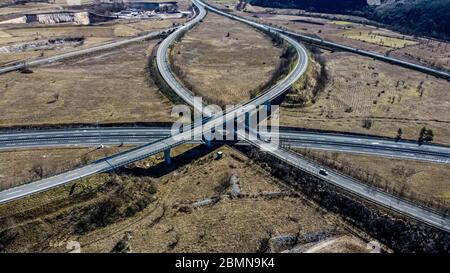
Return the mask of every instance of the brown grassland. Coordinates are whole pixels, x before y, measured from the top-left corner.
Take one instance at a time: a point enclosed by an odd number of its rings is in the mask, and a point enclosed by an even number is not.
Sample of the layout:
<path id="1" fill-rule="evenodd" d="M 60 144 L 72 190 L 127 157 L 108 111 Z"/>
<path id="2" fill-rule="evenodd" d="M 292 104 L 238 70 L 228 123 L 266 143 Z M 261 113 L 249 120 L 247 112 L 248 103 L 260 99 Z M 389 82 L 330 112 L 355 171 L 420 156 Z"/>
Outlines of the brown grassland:
<path id="1" fill-rule="evenodd" d="M 243 155 L 225 146 L 218 149 L 224 152 L 224 158 L 217 160 L 214 153 L 207 152 L 187 165 L 172 169 L 157 165 L 162 159 L 152 159 L 130 166 L 119 174 L 102 174 L 79 182 L 69 197 L 70 185 L 59 188 L 15 202 L 0 206 L 0 229 L 2 250 L 10 252 L 24 251 L 67 252 L 66 245 L 71 240 L 79 241 L 83 252 L 108 252 L 112 251 L 153 252 L 254 252 L 266 250 L 267 240 L 274 236 L 292 234 L 298 237 L 300 244 L 311 243 L 305 239 L 322 232 L 329 236 L 350 235 L 351 228 L 337 216 L 324 210 L 301 195 L 293 194 L 276 197 L 263 197 L 266 191 L 290 191 Z M 237 175 L 243 193 L 250 195 L 232 198 L 222 194 L 229 191 L 227 181 L 231 174 Z M 191 203 L 215 196 L 222 196 L 215 204 L 194 208 Z M 362 242 L 370 239 L 361 233 Z M 174 165 L 180 164 L 181 159 L 175 158 Z M 349 251 L 344 245 L 339 251 Z M 351 238 L 358 234 L 353 229 Z"/>
<path id="2" fill-rule="evenodd" d="M 25 74 L 18 72 L 12 72 L 0 76 L 0 92 L 2 99 L 0 103 L 0 126 L 78 123 L 152 122 L 167 122 L 172 120 L 170 116 L 171 103 L 159 92 L 147 72 L 148 58 L 156 41 L 144 41 L 91 56 L 85 56 L 49 65 L 32 68 L 33 73 Z"/>
<path id="3" fill-rule="evenodd" d="M 106 146 L 102 149 L 97 149 L 97 147 L 87 148 L 51 149 L 28 150 L 8 151 L 0 151 L 0 190 L 2 190 L 54 175 L 90 163 L 95 160 L 110 155 L 126 148 L 124 147 L 114 147 Z"/>
<path id="4" fill-rule="evenodd" d="M 322 91 L 311 101 L 303 106 L 287 107 L 281 107 L 281 124 L 289 126 L 358 133 L 391 137 L 396 137 L 399 127 L 403 132 L 402 138 L 417 140 L 422 126 L 432 129 L 435 135 L 434 142 L 439 143 L 450 143 L 450 120 L 448 115 L 450 107 L 450 83 L 424 74 L 348 53 L 324 53 L 325 66 L 329 76 L 328 82 Z M 371 126 L 362 126 L 368 121 Z"/>
<path id="5" fill-rule="evenodd" d="M 202 23 L 191 30 L 174 47 L 171 51 L 171 59 L 176 71 L 180 77 L 189 87 L 193 86 L 195 95 L 201 96 L 210 103 L 227 104 L 237 104 L 249 100 L 252 92 L 265 84 L 271 77 L 274 70 L 278 65 L 282 49 L 274 46 L 270 38 L 263 34 L 243 24 L 212 13 L 209 13 Z"/>

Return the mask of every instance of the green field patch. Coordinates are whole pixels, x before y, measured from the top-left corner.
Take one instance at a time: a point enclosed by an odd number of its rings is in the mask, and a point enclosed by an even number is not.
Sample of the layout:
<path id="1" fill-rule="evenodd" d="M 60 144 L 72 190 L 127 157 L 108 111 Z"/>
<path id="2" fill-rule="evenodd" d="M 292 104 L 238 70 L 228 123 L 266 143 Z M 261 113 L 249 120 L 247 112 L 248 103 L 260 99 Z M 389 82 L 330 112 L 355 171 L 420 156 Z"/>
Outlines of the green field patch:
<path id="1" fill-rule="evenodd" d="M 353 24 L 352 22 L 344 21 L 332 21 L 333 24 L 340 25 L 349 25 Z"/>
<path id="2" fill-rule="evenodd" d="M 342 33 L 342 36 L 352 39 L 369 43 L 387 47 L 394 48 L 404 48 L 404 47 L 418 44 L 418 42 L 411 40 L 407 39 L 397 38 L 391 37 L 368 31 L 363 31 L 353 30 Z"/>

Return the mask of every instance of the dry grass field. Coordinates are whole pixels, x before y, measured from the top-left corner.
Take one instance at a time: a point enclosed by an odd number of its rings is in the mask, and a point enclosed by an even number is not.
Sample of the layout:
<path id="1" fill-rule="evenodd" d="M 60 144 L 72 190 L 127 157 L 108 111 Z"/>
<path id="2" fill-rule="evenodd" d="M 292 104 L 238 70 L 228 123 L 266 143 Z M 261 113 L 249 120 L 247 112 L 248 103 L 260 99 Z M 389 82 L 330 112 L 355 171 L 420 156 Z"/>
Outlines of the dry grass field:
<path id="1" fill-rule="evenodd" d="M 232 10 L 236 9 L 236 7 L 239 3 L 241 1 L 237 0 L 213 0 L 215 1 L 210 1 L 224 6 Z"/>
<path id="2" fill-rule="evenodd" d="M 252 90 L 256 90 L 270 79 L 274 70 L 278 65 L 282 49 L 274 46 L 270 38 L 259 32 L 243 24 L 212 13 L 209 13 L 202 23 L 187 33 L 181 41 L 175 45 L 171 52 L 171 58 L 183 81 L 187 82 L 187 86 L 194 86 L 194 92 L 199 96 L 212 103 L 233 104 L 241 103 L 249 99 Z"/>
<path id="3" fill-rule="evenodd" d="M 132 148 L 132 146 L 107 145 L 100 149 L 98 146 L 89 147 L 71 148 L 60 148 L 29 150 L 28 149 L 12 151 L 0 151 L 0 190 L 6 189 L 24 184 L 61 173 L 79 167 L 86 165 L 94 161 Z M 164 158 L 162 153 L 137 164 L 141 167 L 147 168 L 154 165 L 162 162 Z M 183 145 L 172 150 L 172 157 L 192 148 L 192 145 Z"/>
<path id="4" fill-rule="evenodd" d="M 32 68 L 33 73 L 27 74 L 16 72 L 0 75 L 0 92 L 2 99 L 0 103 L 0 126 L 78 123 L 150 122 L 167 122 L 173 120 L 170 116 L 171 104 L 158 90 L 149 76 L 146 72 L 147 60 L 156 41 L 136 43 L 120 48 L 90 56 L 81 57 L 54 64 Z"/>
<path id="5" fill-rule="evenodd" d="M 357 238 L 350 236 L 340 236 L 335 238 L 334 238 L 312 245 L 304 252 L 309 253 L 367 253 L 367 243 Z"/>
<path id="6" fill-rule="evenodd" d="M 57 10 L 61 7 L 57 4 L 53 4 L 41 2 L 37 2 L 33 3 L 29 2 L 31 3 L 26 3 L 17 5 L 13 5 L 7 6 L 0 8 L 0 17 L 6 15 L 16 14 L 26 12 L 35 12 L 52 11 Z M 9 1 L 0 1 L 0 5 L 2 5 L 8 2 Z"/>
<path id="7" fill-rule="evenodd" d="M 417 45 L 419 43 L 416 41 L 386 36 L 375 31 L 364 31 L 353 30 L 342 33 L 344 37 L 377 45 L 387 47 L 394 48 L 399 49 L 397 48 L 402 48 L 413 45 Z"/>
<path id="8" fill-rule="evenodd" d="M 109 252 L 113 250 L 136 252 L 253 252 L 265 250 L 264 245 L 271 237 L 282 235 L 295 235 L 304 244 L 314 242 L 316 234 L 324 234 L 330 236 L 350 235 L 348 226 L 337 216 L 322 209 L 301 195 L 282 196 L 269 198 L 259 193 L 262 189 L 274 191 L 289 190 L 264 171 L 256 166 L 245 156 L 227 147 L 220 147 L 225 156 L 219 160 L 214 160 L 215 153 L 206 153 L 188 165 L 180 166 L 174 170 L 161 171 L 161 167 L 157 166 L 159 172 L 152 171 L 152 167 L 144 168 L 145 162 L 129 167 L 126 173 L 138 173 L 142 175 L 129 176 L 125 174 L 103 174 L 78 182 L 73 194 L 69 196 L 70 185 L 37 195 L 15 202 L 0 206 L 0 227 L 2 251 L 15 252 L 22 251 L 67 252 L 66 246 L 68 242 L 74 240 L 80 243 L 82 252 Z M 229 178 L 230 174 L 237 175 L 243 192 L 254 196 L 234 198 L 223 196 L 215 203 L 207 206 L 193 207 L 191 203 L 229 191 L 223 184 L 224 178 Z M 356 240 L 371 240 L 362 233 Z M 345 252 L 352 248 L 345 246 L 339 250 Z M 109 205 L 117 201 L 117 205 L 114 210 Z M 101 210 L 103 218 L 94 218 Z M 178 158 L 173 163 L 179 164 Z M 36 229 L 40 231 L 37 237 Z"/>
<path id="9" fill-rule="evenodd" d="M 109 146 L 102 149 L 97 149 L 97 147 L 87 148 L 53 149 L 27 150 L 9 151 L 0 151 L 0 190 L 21 185 L 29 182 L 47 177 L 81 166 L 103 157 L 110 155 L 126 148 L 112 147 Z"/>
<path id="10" fill-rule="evenodd" d="M 27 60 L 34 59 L 42 57 L 48 57 L 71 51 L 73 51 L 90 47 L 107 43 L 112 41 L 112 39 L 107 37 L 85 37 L 82 45 L 75 46 L 72 44 L 67 44 L 46 49 L 32 50 L 21 51 L 11 52 L 0 52 L 0 65 L 4 66 L 10 64 L 16 63 Z M 0 38 L 0 40 L 8 44 L 0 44 L 0 47 L 7 47 L 14 44 L 20 44 L 29 42 L 33 42 L 35 39 L 31 37 L 23 36 L 25 37 L 12 37 Z M 46 38 L 39 40 L 42 41 L 48 40 Z M 2 34 L 0 30 L 0 37 Z"/>
<path id="11" fill-rule="evenodd" d="M 439 41 L 427 40 L 415 46 L 409 46 L 405 48 L 393 51 L 390 56 L 405 59 L 417 63 L 424 63 L 431 66 L 436 67 L 440 69 L 445 69 L 450 70 L 450 43 Z"/>
<path id="12" fill-rule="evenodd" d="M 450 110 L 450 83 L 424 74 L 348 53 L 324 53 L 327 71 L 330 79 L 324 90 L 320 92 L 313 104 L 309 104 L 303 107 L 282 107 L 280 121 L 282 125 L 337 131 L 350 132 L 391 137 L 395 137 L 399 128 L 403 130 L 403 138 L 417 140 L 422 126 L 432 129 L 435 135 L 434 142 L 450 144 L 450 119 L 448 114 Z M 371 123 L 370 127 L 362 127 L 365 121 Z"/>
<path id="13" fill-rule="evenodd" d="M 423 203 L 441 210 L 445 209 L 450 210 L 450 167 L 445 165 L 403 160 L 391 159 L 380 157 L 320 151 L 303 150 L 298 151 L 306 156 L 354 177 L 363 182 L 369 183 L 391 193 L 397 194 L 406 198 Z"/>

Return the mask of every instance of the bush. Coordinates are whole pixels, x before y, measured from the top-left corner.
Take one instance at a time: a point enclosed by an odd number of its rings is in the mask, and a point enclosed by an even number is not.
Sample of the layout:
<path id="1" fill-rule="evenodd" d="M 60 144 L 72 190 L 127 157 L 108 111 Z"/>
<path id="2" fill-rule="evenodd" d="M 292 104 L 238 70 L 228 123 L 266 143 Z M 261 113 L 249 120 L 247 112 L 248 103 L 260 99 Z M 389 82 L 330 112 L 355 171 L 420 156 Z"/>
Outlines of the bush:
<path id="1" fill-rule="evenodd" d="M 104 227 L 117 221 L 123 218 L 134 216 L 138 212 L 144 210 L 153 200 L 153 194 L 157 193 L 154 185 L 145 180 L 142 180 L 138 178 L 133 179 L 129 178 L 122 180 L 117 176 L 112 176 L 104 185 L 103 190 L 113 189 L 111 193 L 107 193 L 103 192 L 102 194 L 107 194 L 111 195 L 100 202 L 92 205 L 84 209 L 81 214 L 85 216 L 78 222 L 75 232 L 79 234 L 82 234 L 100 227 Z"/>
<path id="2" fill-rule="evenodd" d="M 418 138 L 419 143 L 428 142 L 434 141 L 433 140 L 434 134 L 432 130 L 425 127 L 423 127 L 420 132 L 419 139 Z"/>
<path id="3" fill-rule="evenodd" d="M 372 125 L 373 125 L 373 121 L 371 119 L 365 118 L 367 119 L 363 119 L 362 122 L 362 127 L 366 129 L 371 129 Z"/>
<path id="4" fill-rule="evenodd" d="M 30 74 L 34 72 L 27 66 L 23 66 L 23 67 L 19 69 L 19 72 L 23 74 Z"/>

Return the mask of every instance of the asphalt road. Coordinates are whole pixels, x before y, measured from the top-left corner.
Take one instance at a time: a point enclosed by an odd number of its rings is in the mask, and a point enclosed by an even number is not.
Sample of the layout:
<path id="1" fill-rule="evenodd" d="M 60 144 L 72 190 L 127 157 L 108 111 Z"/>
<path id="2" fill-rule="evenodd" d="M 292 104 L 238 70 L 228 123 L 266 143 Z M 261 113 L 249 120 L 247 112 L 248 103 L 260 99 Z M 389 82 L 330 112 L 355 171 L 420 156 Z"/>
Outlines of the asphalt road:
<path id="1" fill-rule="evenodd" d="M 176 39 L 182 35 L 197 23 L 204 19 L 206 15 L 206 11 L 204 8 L 200 8 L 198 13 L 196 17 L 187 24 L 177 30 L 172 34 L 162 41 L 159 46 L 157 52 L 157 64 L 159 72 L 171 89 L 175 91 L 182 100 L 190 105 L 195 107 L 194 98 L 194 95 L 179 82 L 172 73 L 167 59 L 168 55 L 167 53 L 170 47 L 170 45 L 174 43 Z M 196 108 L 200 113 L 204 113 L 203 108 Z M 213 114 L 206 112 L 204 114 L 208 116 Z"/>
<path id="2" fill-rule="evenodd" d="M 411 141 L 396 141 L 383 138 L 345 134 L 307 132 L 299 130 L 280 129 L 278 136 L 270 133 L 261 133 L 266 138 L 279 139 L 282 146 L 288 148 L 305 148 L 309 149 L 372 155 L 395 158 L 446 164 L 450 164 L 450 146 L 425 144 L 421 145 Z M 127 128 L 121 127 L 114 128 L 94 128 L 28 131 L 18 132 L 0 133 L 0 150 L 48 148 L 89 147 L 102 145 L 141 145 L 169 137 L 171 133 L 171 127 L 131 127 Z M 202 143 L 193 140 L 188 143 Z"/>

